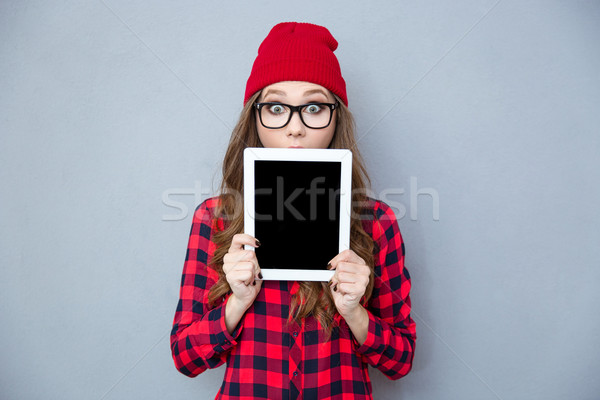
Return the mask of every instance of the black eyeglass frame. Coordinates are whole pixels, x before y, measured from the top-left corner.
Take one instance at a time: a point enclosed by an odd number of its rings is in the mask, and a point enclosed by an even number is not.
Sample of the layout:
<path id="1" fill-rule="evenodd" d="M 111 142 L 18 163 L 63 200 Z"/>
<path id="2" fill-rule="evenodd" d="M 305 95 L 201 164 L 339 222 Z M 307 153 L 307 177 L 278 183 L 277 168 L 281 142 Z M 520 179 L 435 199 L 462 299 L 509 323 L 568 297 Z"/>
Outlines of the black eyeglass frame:
<path id="1" fill-rule="evenodd" d="M 262 126 L 268 129 L 280 129 L 288 125 L 294 113 L 294 112 L 298 112 L 302 123 L 307 127 L 311 129 L 323 129 L 328 127 L 331 123 L 334 111 L 338 108 L 339 102 L 336 101 L 335 103 L 321 103 L 315 102 L 294 106 L 288 104 L 277 102 L 269 102 L 255 103 L 254 106 L 257 109 L 260 121 Z M 268 106 L 271 105 L 279 105 L 287 107 L 291 110 L 287 121 L 282 125 L 278 127 L 270 127 L 265 125 L 262 120 L 262 114 L 261 110 L 264 106 Z M 325 106 L 331 109 L 330 110 L 329 121 L 325 126 L 316 128 L 308 125 L 304 120 L 302 116 L 301 110 L 306 107 L 311 105 Z"/>

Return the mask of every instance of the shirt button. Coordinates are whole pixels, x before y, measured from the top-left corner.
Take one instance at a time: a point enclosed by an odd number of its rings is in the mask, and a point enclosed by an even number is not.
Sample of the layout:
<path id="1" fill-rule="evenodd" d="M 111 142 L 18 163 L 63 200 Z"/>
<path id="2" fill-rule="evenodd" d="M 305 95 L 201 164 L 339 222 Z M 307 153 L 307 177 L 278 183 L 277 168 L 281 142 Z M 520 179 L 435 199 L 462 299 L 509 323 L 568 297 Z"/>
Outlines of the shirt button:
<path id="1" fill-rule="evenodd" d="M 294 331 L 293 334 L 294 337 L 297 337 L 298 336 L 298 332 Z"/>
<path id="2" fill-rule="evenodd" d="M 225 344 L 229 344 L 229 342 L 226 338 L 224 342 Z"/>
<path id="3" fill-rule="evenodd" d="M 293 375 L 296 377 L 298 374 L 298 372 L 296 371 L 294 371 Z"/>

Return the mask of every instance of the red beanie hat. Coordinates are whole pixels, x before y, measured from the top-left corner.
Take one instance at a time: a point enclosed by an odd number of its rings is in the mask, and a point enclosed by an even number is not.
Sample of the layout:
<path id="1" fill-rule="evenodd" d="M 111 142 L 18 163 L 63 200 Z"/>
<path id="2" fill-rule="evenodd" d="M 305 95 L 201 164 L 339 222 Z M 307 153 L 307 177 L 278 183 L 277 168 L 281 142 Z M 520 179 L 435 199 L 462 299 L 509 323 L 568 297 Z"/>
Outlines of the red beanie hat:
<path id="1" fill-rule="evenodd" d="M 323 86 L 338 96 L 348 106 L 345 81 L 342 77 L 340 67 L 337 59 L 333 52 L 337 49 L 338 43 L 328 30 L 324 27 L 308 23 L 284 22 L 273 27 L 258 49 L 258 54 L 247 82 L 244 100 L 244 105 L 251 96 L 268 85 L 283 81 L 304 81 L 313 83 Z"/>

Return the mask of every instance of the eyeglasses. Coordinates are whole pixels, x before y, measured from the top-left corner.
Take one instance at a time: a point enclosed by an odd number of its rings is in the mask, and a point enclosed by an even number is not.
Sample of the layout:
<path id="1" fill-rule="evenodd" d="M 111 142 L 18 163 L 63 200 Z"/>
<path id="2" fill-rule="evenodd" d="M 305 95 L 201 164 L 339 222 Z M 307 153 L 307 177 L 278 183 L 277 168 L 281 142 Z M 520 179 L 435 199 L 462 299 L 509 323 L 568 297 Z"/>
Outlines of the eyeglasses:
<path id="1" fill-rule="evenodd" d="M 277 102 L 265 102 L 263 103 L 255 103 L 255 106 L 258 111 L 260 122 L 265 128 L 272 129 L 277 129 L 282 128 L 290 122 L 294 112 L 298 113 L 303 124 L 307 127 L 313 129 L 322 129 L 328 127 L 331 123 L 333 112 L 337 107 L 339 103 L 311 103 L 302 105 L 294 106 Z"/>

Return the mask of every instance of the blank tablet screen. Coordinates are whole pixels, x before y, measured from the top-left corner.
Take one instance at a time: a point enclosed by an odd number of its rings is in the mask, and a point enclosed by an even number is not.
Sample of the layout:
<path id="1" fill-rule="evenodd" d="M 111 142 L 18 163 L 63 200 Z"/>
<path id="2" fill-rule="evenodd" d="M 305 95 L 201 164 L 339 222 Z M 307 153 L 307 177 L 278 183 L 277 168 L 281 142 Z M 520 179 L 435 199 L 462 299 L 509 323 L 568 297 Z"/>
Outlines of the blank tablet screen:
<path id="1" fill-rule="evenodd" d="M 339 232 L 341 162 L 307 161 L 267 161 L 255 160 L 255 237 L 261 241 L 261 246 L 256 249 L 257 260 L 262 268 L 324 270 L 328 262 L 339 253 Z"/>

